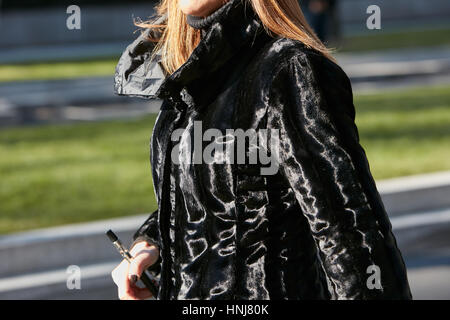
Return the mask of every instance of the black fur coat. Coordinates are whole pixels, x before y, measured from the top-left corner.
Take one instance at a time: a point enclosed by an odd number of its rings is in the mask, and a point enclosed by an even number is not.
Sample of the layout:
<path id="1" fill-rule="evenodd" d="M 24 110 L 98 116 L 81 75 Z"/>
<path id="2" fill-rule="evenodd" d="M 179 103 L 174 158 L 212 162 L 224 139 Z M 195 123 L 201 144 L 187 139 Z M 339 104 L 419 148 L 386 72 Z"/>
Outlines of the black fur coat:
<path id="1" fill-rule="evenodd" d="M 150 269 L 160 274 L 159 299 L 411 299 L 405 266 L 391 230 L 391 226 L 369 168 L 365 153 L 359 142 L 351 85 L 347 76 L 339 66 L 297 41 L 269 36 L 246 0 L 232 0 L 226 4 L 220 15 L 203 34 L 202 40 L 185 64 L 171 75 L 165 75 L 156 57 L 150 60 L 153 43 L 146 39 L 148 30 L 125 50 L 116 68 L 115 87 L 116 94 L 163 99 L 163 103 L 154 128 L 151 143 L 151 163 L 158 208 L 136 233 L 135 239 L 156 243 L 160 249 L 160 260 Z M 228 133 L 230 129 L 256 133 L 257 148 L 266 150 L 275 164 L 275 170 L 262 171 L 274 164 L 251 160 L 252 135 L 247 136 L 247 143 L 228 159 L 223 147 L 236 141 L 236 135 Z M 268 132 L 267 139 L 261 139 L 259 134 Z M 244 162 L 236 160 L 241 155 L 247 156 Z M 209 159 L 201 154 L 211 154 Z"/>

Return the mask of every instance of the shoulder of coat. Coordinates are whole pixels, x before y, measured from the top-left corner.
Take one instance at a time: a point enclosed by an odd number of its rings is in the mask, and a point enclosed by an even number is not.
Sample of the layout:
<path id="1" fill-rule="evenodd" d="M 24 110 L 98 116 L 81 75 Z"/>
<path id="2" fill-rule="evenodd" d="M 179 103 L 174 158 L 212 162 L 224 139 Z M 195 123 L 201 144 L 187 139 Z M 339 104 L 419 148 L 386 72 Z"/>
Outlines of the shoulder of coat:
<path id="1" fill-rule="evenodd" d="M 333 74 L 340 77 L 347 82 L 347 76 L 341 67 L 336 63 L 332 61 L 316 50 L 308 47 L 301 42 L 300 41 L 291 39 L 278 37 L 273 39 L 266 47 L 264 51 L 264 61 L 266 65 L 276 66 L 273 70 L 274 73 L 289 67 L 292 63 L 299 64 L 302 70 L 312 69 L 321 70 L 327 73 Z"/>
<path id="2" fill-rule="evenodd" d="M 273 62 L 278 65 L 283 63 L 288 62 L 293 58 L 297 58 L 301 60 L 308 59 L 313 55 L 321 55 L 314 50 L 307 47 L 300 41 L 286 38 L 277 37 L 275 38 L 267 44 L 264 50 L 264 60 L 267 60 L 267 62 Z"/>

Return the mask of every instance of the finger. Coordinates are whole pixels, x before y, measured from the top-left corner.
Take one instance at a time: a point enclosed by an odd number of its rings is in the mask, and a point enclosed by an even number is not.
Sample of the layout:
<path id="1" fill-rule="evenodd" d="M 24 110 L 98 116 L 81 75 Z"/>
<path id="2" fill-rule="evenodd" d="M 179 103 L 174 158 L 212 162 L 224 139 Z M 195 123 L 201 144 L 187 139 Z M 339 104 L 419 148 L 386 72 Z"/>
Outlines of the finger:
<path id="1" fill-rule="evenodd" d="M 133 278 L 135 277 L 139 278 L 146 269 L 156 262 L 157 258 L 156 258 L 154 253 L 150 250 L 143 250 L 139 252 L 138 252 L 134 258 L 132 260 L 130 264 L 129 272 L 129 276 Z"/>
<path id="2" fill-rule="evenodd" d="M 118 291 L 118 295 L 121 300 L 139 300 L 146 299 L 152 297 L 151 292 L 146 288 L 141 288 L 136 285 L 137 279 L 129 279 L 132 277 L 127 276 L 129 273 L 130 264 L 129 266 L 128 262 L 125 266 L 126 268 L 121 274 L 119 281 Z"/>
<path id="3" fill-rule="evenodd" d="M 112 270 L 111 275 L 113 280 L 116 285 L 119 285 L 120 281 L 120 278 L 127 275 L 127 266 L 130 264 L 125 260 L 123 260 L 116 268 Z"/>
<path id="4" fill-rule="evenodd" d="M 131 284 L 130 286 L 131 288 L 131 292 L 130 297 L 131 297 L 136 300 L 141 300 L 149 298 L 153 296 L 149 289 L 145 288 L 141 288 L 139 287 L 135 284 Z"/>
<path id="5" fill-rule="evenodd" d="M 122 286 L 122 287 L 119 291 L 119 296 L 121 300 L 141 300 L 149 298 L 153 296 L 150 291 L 146 288 L 141 288 L 131 281 L 128 281 L 128 287 L 126 286 Z"/>
<path id="6" fill-rule="evenodd" d="M 121 272 L 118 278 L 118 295 L 121 300 L 125 300 L 128 299 L 131 293 L 131 289 L 130 282 L 128 276 L 129 268 L 129 264 L 127 263 L 125 270 L 123 270 L 122 274 Z"/>

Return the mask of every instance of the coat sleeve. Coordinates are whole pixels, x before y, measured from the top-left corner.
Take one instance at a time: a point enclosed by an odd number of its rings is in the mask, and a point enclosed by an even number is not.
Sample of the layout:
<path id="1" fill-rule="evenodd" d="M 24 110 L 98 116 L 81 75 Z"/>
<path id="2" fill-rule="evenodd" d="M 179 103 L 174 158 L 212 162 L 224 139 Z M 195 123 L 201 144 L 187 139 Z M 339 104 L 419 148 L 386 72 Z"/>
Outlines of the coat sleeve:
<path id="1" fill-rule="evenodd" d="M 152 213 L 133 235 L 133 242 L 130 249 L 136 244 L 141 241 L 145 241 L 150 244 L 154 244 L 160 248 L 159 236 L 159 232 L 157 220 L 157 211 Z M 157 276 L 160 272 L 161 264 L 161 256 L 160 254 L 158 261 L 147 269 L 147 270 L 151 272 L 153 276 Z"/>
<path id="2" fill-rule="evenodd" d="M 370 200 L 363 180 L 371 176 L 369 172 L 363 173 L 359 162 L 367 161 L 360 145 L 354 118 L 354 109 L 352 99 L 348 100 L 349 89 L 350 85 L 347 77 L 339 67 L 324 58 L 320 67 L 326 70 L 320 74 L 333 75 L 334 82 L 318 84 L 310 58 L 305 54 L 299 54 L 289 59 L 287 63 L 281 65 L 272 82 L 269 98 L 270 106 L 268 122 L 271 127 L 279 129 L 279 172 L 293 190 L 300 207 L 308 222 L 317 247 L 320 260 L 327 279 L 330 293 L 332 299 L 410 299 L 410 293 L 404 264 L 392 234 L 390 224 L 385 212 L 379 212 L 379 208 L 385 207 Z M 323 86 L 329 86 L 327 93 L 332 92 L 331 98 L 325 98 Z"/>

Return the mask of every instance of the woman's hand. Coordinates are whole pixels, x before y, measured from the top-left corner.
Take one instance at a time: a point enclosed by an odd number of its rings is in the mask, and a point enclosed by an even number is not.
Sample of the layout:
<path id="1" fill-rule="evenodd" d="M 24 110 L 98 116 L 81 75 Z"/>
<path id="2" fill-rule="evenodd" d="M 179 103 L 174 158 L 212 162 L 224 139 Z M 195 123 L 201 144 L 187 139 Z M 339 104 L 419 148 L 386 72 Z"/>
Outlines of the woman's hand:
<path id="1" fill-rule="evenodd" d="M 135 244 L 129 253 L 134 257 L 129 264 L 128 261 L 124 260 L 113 270 L 111 274 L 114 281 L 118 288 L 118 295 L 120 300 L 144 300 L 153 296 L 147 288 L 140 288 L 135 284 L 144 271 L 158 260 L 159 255 L 159 251 L 158 247 L 154 245 L 149 245 L 147 242 L 143 241 Z"/>

